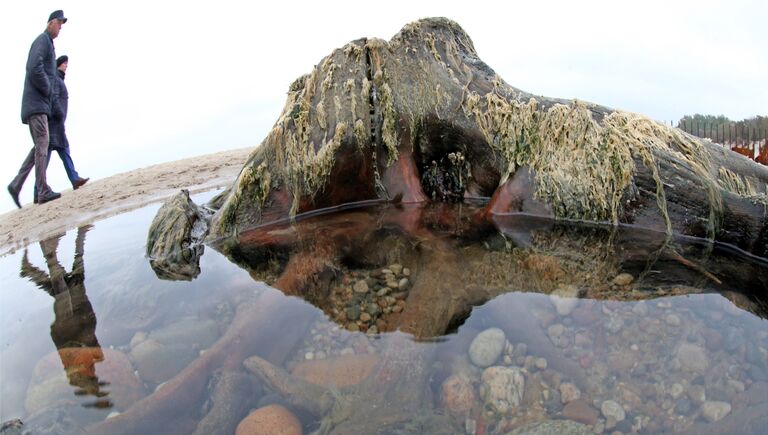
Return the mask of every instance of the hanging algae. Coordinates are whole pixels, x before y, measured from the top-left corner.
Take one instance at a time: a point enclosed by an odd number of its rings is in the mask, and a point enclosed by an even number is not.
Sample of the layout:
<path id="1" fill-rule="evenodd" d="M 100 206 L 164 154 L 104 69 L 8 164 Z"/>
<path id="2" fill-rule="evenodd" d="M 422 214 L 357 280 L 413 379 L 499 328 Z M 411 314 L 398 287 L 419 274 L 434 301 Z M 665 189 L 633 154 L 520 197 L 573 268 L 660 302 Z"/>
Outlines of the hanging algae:
<path id="1" fill-rule="evenodd" d="M 533 97 L 526 103 L 501 96 L 500 81 L 495 81 L 495 89 L 482 96 L 465 88 L 463 107 L 465 114 L 474 118 L 488 143 L 506 162 L 502 178 L 503 183 L 520 165 L 530 166 L 536 173 L 537 184 L 535 196 L 551 204 L 557 217 L 570 219 L 618 222 L 622 198 L 635 172 L 634 156 L 640 158 L 651 171 L 657 187 L 657 202 L 669 233 L 673 231 L 667 210 L 663 182 L 660 177 L 656 154 L 671 154 L 688 166 L 708 192 L 710 212 L 708 223 L 709 237 L 714 237 L 722 207 L 722 200 L 718 184 L 707 170 L 710 155 L 700 143 L 675 129 L 669 128 L 640 115 L 619 111 L 608 114 L 601 124 L 595 121 L 588 106 L 581 101 L 574 101 L 570 105 L 556 104 L 546 110 L 539 109 L 539 104 Z"/>
<path id="2" fill-rule="evenodd" d="M 720 187 L 727 191 L 747 199 L 756 204 L 760 204 L 768 206 L 768 194 L 764 193 L 759 193 L 749 180 L 725 168 L 720 168 L 718 183 Z"/>
<path id="3" fill-rule="evenodd" d="M 290 85 L 287 100 L 280 117 L 263 142 L 249 157 L 248 162 L 235 183 L 235 190 L 222 206 L 219 233 L 225 234 L 235 227 L 235 222 L 239 219 L 238 212 L 243 204 L 255 204 L 257 209 L 262 209 L 269 196 L 270 189 L 283 183 L 289 186 L 293 197 L 291 217 L 297 212 L 300 196 L 318 191 L 322 187 L 333 165 L 333 155 L 341 144 L 347 129 L 347 123 L 338 122 L 333 131 L 333 138 L 317 150 L 314 143 L 310 139 L 312 115 L 324 129 L 323 104 L 312 107 L 312 101 L 320 72 L 319 68 L 313 70 L 310 74 L 302 76 Z M 331 61 L 325 61 L 329 77 L 337 69 Z M 330 89 L 332 83 L 326 80 L 321 85 L 321 89 L 326 90 Z"/>

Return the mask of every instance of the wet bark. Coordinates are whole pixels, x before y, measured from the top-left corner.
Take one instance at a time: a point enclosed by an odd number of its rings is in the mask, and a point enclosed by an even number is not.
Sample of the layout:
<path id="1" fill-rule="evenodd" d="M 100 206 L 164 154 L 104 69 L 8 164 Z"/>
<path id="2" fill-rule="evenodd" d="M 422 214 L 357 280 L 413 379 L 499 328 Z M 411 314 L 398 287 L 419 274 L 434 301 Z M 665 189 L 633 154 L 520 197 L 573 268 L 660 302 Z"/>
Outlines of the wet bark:
<path id="1" fill-rule="evenodd" d="M 251 375 L 240 370 L 224 371 L 215 375 L 212 381 L 214 385 L 210 400 L 211 404 L 210 409 L 199 423 L 193 435 L 228 434 L 234 433 L 240 421 L 245 418 L 255 402 L 255 399 L 261 395 L 260 386 Z"/>

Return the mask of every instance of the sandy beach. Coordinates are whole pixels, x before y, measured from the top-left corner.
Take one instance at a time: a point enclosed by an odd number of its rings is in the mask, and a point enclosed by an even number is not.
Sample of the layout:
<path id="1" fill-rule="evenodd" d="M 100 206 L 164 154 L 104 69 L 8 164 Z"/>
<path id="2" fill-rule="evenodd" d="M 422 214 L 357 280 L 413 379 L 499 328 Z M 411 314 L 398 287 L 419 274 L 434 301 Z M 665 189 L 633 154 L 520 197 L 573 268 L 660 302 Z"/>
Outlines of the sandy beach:
<path id="1" fill-rule="evenodd" d="M 0 255 L 4 255 L 29 244 L 59 233 L 155 202 L 162 201 L 183 189 L 188 189 L 191 194 L 228 186 L 233 182 L 253 148 L 252 147 L 225 151 L 159 164 L 114 175 L 110 177 L 91 181 L 76 191 L 63 189 L 60 199 L 41 205 L 26 203 L 22 208 L 0 215 Z"/>

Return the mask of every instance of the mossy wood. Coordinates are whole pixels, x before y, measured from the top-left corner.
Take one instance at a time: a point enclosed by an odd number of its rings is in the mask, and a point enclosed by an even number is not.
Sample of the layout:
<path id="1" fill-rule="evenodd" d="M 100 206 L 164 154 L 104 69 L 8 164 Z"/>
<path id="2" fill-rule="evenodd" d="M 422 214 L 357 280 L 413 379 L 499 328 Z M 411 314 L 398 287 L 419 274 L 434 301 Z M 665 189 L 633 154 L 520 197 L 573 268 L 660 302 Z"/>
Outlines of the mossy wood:
<path id="1" fill-rule="evenodd" d="M 460 199 L 464 197 L 493 197 L 486 211 L 496 214 L 533 210 L 557 218 L 630 224 L 730 243 L 756 255 L 767 256 L 766 221 L 768 169 L 720 147 L 639 115 L 575 100 L 561 100 L 532 95 L 510 86 L 479 58 L 468 35 L 454 21 L 434 17 L 409 24 L 390 40 L 360 39 L 349 43 L 320 61 L 310 73 L 296 80 L 290 87 L 285 107 L 271 132 L 249 158 L 233 186 L 207 206 L 215 210 L 207 239 L 227 237 L 264 223 L 323 208 L 356 201 L 400 199 L 405 202 Z M 531 179 L 520 187 L 521 177 Z"/>

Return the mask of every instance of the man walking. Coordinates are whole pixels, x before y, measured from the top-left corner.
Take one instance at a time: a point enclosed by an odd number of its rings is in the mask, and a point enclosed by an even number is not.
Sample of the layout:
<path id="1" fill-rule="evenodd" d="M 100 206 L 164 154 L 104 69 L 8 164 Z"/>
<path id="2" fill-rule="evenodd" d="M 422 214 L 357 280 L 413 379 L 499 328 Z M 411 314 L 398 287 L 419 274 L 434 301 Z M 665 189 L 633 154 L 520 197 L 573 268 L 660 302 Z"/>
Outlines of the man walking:
<path id="1" fill-rule="evenodd" d="M 48 118 L 52 115 L 51 107 L 56 87 L 56 58 L 53 40 L 58 36 L 62 26 L 67 21 L 61 9 L 50 14 L 47 25 L 46 30 L 33 41 L 28 56 L 22 103 L 21 119 L 24 124 L 28 124 L 34 145 L 21 167 L 17 176 L 7 187 L 17 207 L 21 208 L 18 196 L 25 179 L 33 167 L 35 168 L 35 183 L 39 204 L 54 200 L 60 197 L 60 193 L 53 192 L 46 182 L 46 173 L 49 138 Z"/>
<path id="2" fill-rule="evenodd" d="M 56 82 L 58 91 L 56 99 L 53 101 L 52 116 L 49 127 L 50 133 L 50 144 L 49 148 L 48 161 L 50 161 L 51 153 L 56 150 L 64 165 L 65 170 L 74 190 L 76 190 L 87 182 L 90 178 L 81 178 L 75 169 L 70 153 L 68 140 L 65 130 L 65 122 L 67 117 L 68 107 L 68 90 L 64 81 L 68 65 L 68 56 L 62 55 L 56 60 L 57 70 Z"/>

